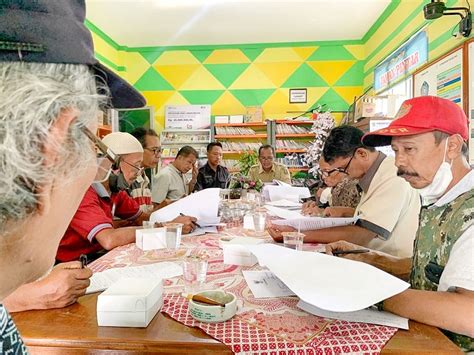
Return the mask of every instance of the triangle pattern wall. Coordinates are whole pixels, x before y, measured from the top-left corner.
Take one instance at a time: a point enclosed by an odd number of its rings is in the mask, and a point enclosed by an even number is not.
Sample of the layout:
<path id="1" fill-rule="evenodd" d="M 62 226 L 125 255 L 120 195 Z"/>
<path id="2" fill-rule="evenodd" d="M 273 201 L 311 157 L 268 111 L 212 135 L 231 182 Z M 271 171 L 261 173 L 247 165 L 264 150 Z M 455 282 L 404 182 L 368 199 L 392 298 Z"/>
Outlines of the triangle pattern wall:
<path id="1" fill-rule="evenodd" d="M 354 96 L 362 94 L 364 61 L 354 54 L 358 51 L 355 45 L 328 45 L 324 46 L 262 48 L 253 48 L 169 50 L 148 48 L 135 51 L 128 49 L 125 53 L 129 56 L 133 53 L 140 56 L 142 60 L 127 63 L 126 70 L 122 74 L 136 88 L 145 94 L 148 104 L 155 106 L 155 110 L 157 127 L 164 127 L 164 106 L 174 104 L 212 104 L 212 115 L 233 114 L 245 114 L 246 107 L 258 105 L 262 106 L 265 118 L 276 119 L 293 116 L 292 111 L 305 111 L 321 103 L 333 111 L 345 111 L 352 102 Z M 307 88 L 308 95 L 306 104 L 289 104 L 289 92 L 290 88 Z M 128 76 L 132 71 L 134 75 Z"/>

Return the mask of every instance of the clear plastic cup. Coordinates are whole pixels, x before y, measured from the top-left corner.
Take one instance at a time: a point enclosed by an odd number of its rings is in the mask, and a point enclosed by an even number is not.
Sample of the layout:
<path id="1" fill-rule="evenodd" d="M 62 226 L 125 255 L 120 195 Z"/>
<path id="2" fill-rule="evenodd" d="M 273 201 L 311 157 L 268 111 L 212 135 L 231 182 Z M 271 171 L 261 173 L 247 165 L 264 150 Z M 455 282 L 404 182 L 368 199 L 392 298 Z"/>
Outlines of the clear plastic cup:
<path id="1" fill-rule="evenodd" d="M 167 249 L 172 249 L 174 250 L 178 248 L 181 242 L 182 229 L 183 225 L 182 223 L 169 223 L 165 225 L 166 229 L 166 245 Z"/>
<path id="2" fill-rule="evenodd" d="M 149 229 L 154 228 L 155 223 L 151 221 L 144 221 L 143 220 L 142 225 L 144 229 Z"/>
<path id="3" fill-rule="evenodd" d="M 295 232 L 283 232 L 282 234 L 284 242 L 284 246 L 295 250 L 300 251 L 303 249 L 303 243 L 305 235 L 303 233 Z"/>
<path id="4" fill-rule="evenodd" d="M 201 290 L 202 287 L 206 280 L 207 271 L 208 267 L 208 261 L 206 257 L 193 255 L 185 258 L 183 264 L 183 275 L 185 288 L 185 292 L 193 294 Z"/>
<path id="5" fill-rule="evenodd" d="M 265 231 L 266 219 L 266 213 L 262 211 L 255 211 L 253 214 L 253 221 L 254 229 L 257 235 L 263 235 Z"/>

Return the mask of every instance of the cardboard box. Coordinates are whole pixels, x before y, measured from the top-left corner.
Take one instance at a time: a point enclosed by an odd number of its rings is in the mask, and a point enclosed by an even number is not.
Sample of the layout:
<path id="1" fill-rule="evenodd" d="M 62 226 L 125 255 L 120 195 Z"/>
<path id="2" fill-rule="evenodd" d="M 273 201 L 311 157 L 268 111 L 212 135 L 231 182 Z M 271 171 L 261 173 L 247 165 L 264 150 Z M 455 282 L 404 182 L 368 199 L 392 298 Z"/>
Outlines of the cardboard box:
<path id="1" fill-rule="evenodd" d="M 357 101 L 355 111 L 355 117 L 354 115 L 355 120 L 366 117 L 371 117 L 375 116 L 376 107 L 375 98 L 370 97 L 370 98 L 366 97 Z"/>
<path id="2" fill-rule="evenodd" d="M 166 248 L 166 228 L 153 228 L 149 229 L 136 229 L 136 247 L 144 251 L 149 250 L 153 250 Z"/>
<path id="3" fill-rule="evenodd" d="M 229 123 L 243 123 L 244 121 L 244 115 L 230 115 L 229 118 Z"/>
<path id="4" fill-rule="evenodd" d="M 215 124 L 224 124 L 229 123 L 229 116 L 227 115 L 218 115 L 214 117 L 215 121 Z"/>
<path id="5" fill-rule="evenodd" d="M 122 278 L 97 297 L 97 320 L 99 326 L 132 327 L 147 327 L 161 307 L 163 303 L 163 283 L 161 279 L 147 278 Z"/>

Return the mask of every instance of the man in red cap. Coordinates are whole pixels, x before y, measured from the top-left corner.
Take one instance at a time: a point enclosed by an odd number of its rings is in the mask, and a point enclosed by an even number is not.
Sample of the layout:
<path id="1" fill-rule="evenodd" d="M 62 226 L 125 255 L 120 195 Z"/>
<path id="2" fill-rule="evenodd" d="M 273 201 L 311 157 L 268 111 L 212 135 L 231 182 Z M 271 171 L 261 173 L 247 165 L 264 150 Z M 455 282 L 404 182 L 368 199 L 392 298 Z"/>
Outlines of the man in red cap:
<path id="1" fill-rule="evenodd" d="M 420 222 L 415 241 L 413 258 L 397 258 L 374 251 L 364 254 L 346 256 L 353 259 L 370 263 L 393 274 L 410 280 L 411 288 L 386 300 L 379 305 L 389 311 L 414 320 L 443 328 L 451 339 L 466 352 L 474 350 L 474 220 L 474 173 L 467 161 L 468 119 L 459 106 L 448 100 L 436 97 L 424 96 L 405 101 L 399 111 L 396 118 L 387 128 L 366 134 L 363 138 L 364 145 L 373 146 L 391 145 L 395 152 L 398 174 L 420 192 L 423 206 L 420 213 Z M 327 245 L 327 252 L 352 249 L 357 246 L 341 241 Z"/>

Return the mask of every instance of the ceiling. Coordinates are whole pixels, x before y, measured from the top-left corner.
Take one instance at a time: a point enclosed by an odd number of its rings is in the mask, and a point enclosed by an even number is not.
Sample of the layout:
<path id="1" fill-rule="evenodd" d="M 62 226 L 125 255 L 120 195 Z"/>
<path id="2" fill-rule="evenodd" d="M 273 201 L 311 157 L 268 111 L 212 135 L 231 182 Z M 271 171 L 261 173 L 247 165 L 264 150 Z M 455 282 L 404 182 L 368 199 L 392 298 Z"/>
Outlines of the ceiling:
<path id="1" fill-rule="evenodd" d="M 392 0 L 214 0 L 86 0 L 87 8 L 87 18 L 120 45 L 131 47 L 210 45 L 264 43 L 347 40 L 361 40 Z"/>

